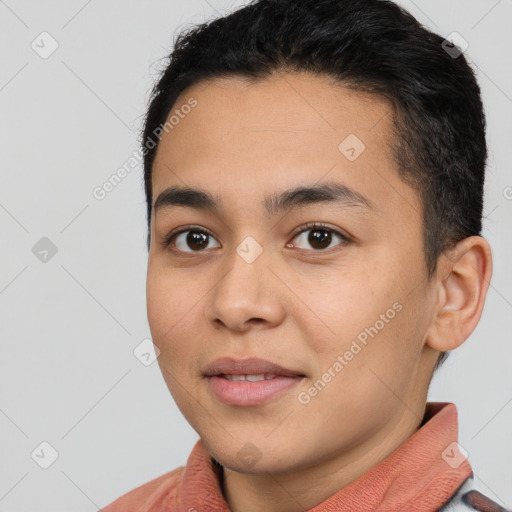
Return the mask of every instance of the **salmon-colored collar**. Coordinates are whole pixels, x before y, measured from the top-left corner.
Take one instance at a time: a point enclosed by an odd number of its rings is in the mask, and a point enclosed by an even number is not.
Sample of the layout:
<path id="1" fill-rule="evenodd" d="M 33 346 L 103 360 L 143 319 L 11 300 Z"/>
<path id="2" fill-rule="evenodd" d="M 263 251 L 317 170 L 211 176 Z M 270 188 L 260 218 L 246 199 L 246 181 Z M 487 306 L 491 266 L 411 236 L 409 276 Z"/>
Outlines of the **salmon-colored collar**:
<path id="1" fill-rule="evenodd" d="M 415 433 L 379 464 L 348 486 L 309 510 L 309 512 L 333 512 L 361 510 L 368 511 L 401 511 L 414 512 L 436 511 L 444 505 L 458 488 L 472 473 L 470 464 L 459 452 L 457 443 L 458 437 L 457 412 L 456 407 L 453 403 L 433 403 L 426 404 L 426 410 L 422 425 Z M 177 497 L 179 510 L 191 510 L 215 512 L 230 512 L 221 490 L 221 471 L 199 439 L 188 458 Z"/>

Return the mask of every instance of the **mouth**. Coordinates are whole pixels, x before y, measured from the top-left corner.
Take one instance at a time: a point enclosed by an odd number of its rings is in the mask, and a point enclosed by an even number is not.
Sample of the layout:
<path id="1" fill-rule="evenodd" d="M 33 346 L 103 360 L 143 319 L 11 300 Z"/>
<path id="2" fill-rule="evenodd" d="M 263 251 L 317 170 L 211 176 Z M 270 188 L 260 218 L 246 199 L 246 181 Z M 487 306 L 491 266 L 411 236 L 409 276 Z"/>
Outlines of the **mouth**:
<path id="1" fill-rule="evenodd" d="M 276 376 L 284 376 L 288 377 L 305 376 L 301 371 L 287 368 L 267 360 L 256 358 L 237 359 L 229 357 L 226 357 L 215 360 L 204 368 L 203 374 L 208 377 L 221 375 L 228 376 L 232 376 L 267 377 L 272 378 Z"/>
<path id="2" fill-rule="evenodd" d="M 276 374 L 262 374 L 244 375 L 240 375 L 220 374 L 219 376 L 225 378 L 230 381 L 236 382 L 237 381 L 243 381 L 256 382 L 264 380 L 270 380 L 276 377 Z"/>
<path id="3" fill-rule="evenodd" d="M 224 358 L 216 360 L 206 367 L 203 373 L 207 379 L 210 389 L 218 400 L 229 405 L 244 406 L 251 406 L 260 405 L 272 398 L 276 399 L 299 384 L 306 376 L 302 371 L 290 369 L 262 359 L 243 359 Z"/>

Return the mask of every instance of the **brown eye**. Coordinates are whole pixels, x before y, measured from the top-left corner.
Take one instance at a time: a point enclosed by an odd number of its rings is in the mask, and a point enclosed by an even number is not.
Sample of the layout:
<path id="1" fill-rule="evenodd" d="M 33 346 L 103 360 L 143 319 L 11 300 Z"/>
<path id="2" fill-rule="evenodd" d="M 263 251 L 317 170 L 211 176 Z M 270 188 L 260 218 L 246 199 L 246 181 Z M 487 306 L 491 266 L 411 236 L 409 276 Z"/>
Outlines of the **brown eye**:
<path id="1" fill-rule="evenodd" d="M 302 244 L 307 245 L 304 247 L 299 247 L 299 248 L 308 250 L 312 248 L 313 250 L 318 251 L 329 249 L 337 245 L 347 244 L 350 240 L 340 233 L 324 225 L 311 224 L 305 227 L 308 229 L 303 229 L 299 234 L 295 236 L 294 240 L 296 240 L 298 245 Z M 338 239 L 339 243 L 331 246 L 332 243 L 336 241 Z"/>
<path id="2" fill-rule="evenodd" d="M 332 234 L 328 230 L 320 229 L 316 229 L 310 231 L 308 238 L 308 243 L 310 243 L 313 248 L 318 249 L 323 249 L 328 248 L 332 240 Z"/>
<path id="3" fill-rule="evenodd" d="M 209 235 L 205 233 L 199 232 L 189 231 L 185 238 L 185 245 L 190 248 L 194 250 L 199 250 L 197 251 L 204 250 L 208 245 L 208 241 Z"/>
<path id="4" fill-rule="evenodd" d="M 165 243 L 166 246 L 173 246 L 172 251 L 193 253 L 203 251 L 211 247 L 210 241 L 215 240 L 211 234 L 205 231 L 197 229 L 189 229 L 177 232 L 168 237 Z M 218 243 L 213 247 L 221 247 Z"/>

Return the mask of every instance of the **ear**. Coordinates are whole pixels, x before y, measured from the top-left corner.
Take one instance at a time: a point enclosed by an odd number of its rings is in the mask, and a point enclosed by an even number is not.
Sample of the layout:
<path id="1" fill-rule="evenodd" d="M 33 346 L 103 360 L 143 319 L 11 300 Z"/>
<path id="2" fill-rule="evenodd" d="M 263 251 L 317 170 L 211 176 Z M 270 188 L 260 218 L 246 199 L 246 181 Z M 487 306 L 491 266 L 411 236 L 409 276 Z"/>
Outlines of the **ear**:
<path id="1" fill-rule="evenodd" d="M 438 282 L 438 296 L 437 305 L 433 320 L 426 337 L 426 344 L 437 351 L 450 351 L 461 345 L 471 334 L 480 320 L 492 273 L 492 258 L 490 246 L 486 240 L 479 236 L 472 236 L 461 241 L 454 247 L 439 257 L 437 276 Z"/>

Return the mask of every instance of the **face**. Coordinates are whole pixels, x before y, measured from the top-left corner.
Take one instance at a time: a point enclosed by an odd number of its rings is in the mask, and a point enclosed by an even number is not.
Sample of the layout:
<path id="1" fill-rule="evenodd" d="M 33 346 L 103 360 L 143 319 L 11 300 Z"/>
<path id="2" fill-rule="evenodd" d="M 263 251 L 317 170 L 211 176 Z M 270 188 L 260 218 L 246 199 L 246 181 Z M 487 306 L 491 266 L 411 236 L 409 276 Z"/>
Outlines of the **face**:
<path id="1" fill-rule="evenodd" d="M 416 192 L 400 180 L 392 153 L 392 112 L 385 100 L 353 92 L 318 75 L 281 74 L 250 85 L 238 77 L 211 80 L 186 90 L 172 109 L 181 113 L 160 141 L 153 169 L 153 211 L 147 281 L 148 318 L 154 343 L 160 351 L 159 364 L 173 398 L 212 455 L 228 468 L 245 473 L 282 472 L 304 469 L 338 454 L 356 454 L 360 447 L 385 437 L 408 415 L 415 410 L 420 416 L 432 367 L 425 366 L 427 332 L 431 323 L 435 295 L 427 280 L 423 253 L 421 204 Z"/>

